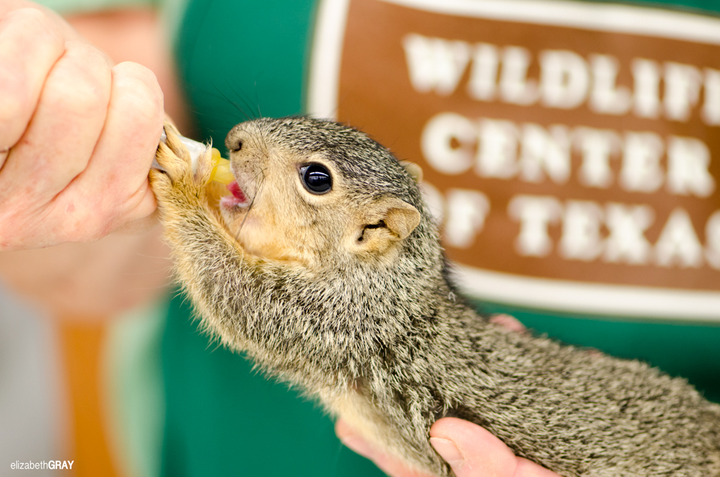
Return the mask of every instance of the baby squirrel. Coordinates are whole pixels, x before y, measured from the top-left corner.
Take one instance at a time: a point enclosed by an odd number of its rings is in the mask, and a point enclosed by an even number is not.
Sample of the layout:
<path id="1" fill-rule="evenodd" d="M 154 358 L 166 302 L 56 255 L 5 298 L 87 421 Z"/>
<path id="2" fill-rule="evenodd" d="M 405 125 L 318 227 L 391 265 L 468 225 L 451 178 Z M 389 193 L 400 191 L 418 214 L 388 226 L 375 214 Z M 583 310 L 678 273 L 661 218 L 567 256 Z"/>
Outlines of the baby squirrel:
<path id="1" fill-rule="evenodd" d="M 265 118 L 238 124 L 225 139 L 237 183 L 229 184 L 232 194 L 221 199 L 208 183 L 211 168 L 209 152 L 192 173 L 188 154 L 171 126 L 166 126 L 168 141 L 158 147 L 157 160 L 166 172 L 150 171 L 167 239 L 174 253 L 177 278 L 190 296 L 204 324 L 230 348 L 247 353 L 262 369 L 282 380 L 301 386 L 333 415 L 342 417 L 374 444 L 420 470 L 440 477 L 453 474 L 429 444 L 429 428 L 439 417 L 454 416 L 477 423 L 501 439 L 516 453 L 565 476 L 720 476 L 720 405 L 708 402 L 684 380 L 670 377 L 640 362 L 619 359 L 503 328 L 480 316 L 460 298 L 449 277 L 436 226 L 413 178 L 387 149 L 355 129 L 325 120 L 296 117 L 280 119 Z"/>

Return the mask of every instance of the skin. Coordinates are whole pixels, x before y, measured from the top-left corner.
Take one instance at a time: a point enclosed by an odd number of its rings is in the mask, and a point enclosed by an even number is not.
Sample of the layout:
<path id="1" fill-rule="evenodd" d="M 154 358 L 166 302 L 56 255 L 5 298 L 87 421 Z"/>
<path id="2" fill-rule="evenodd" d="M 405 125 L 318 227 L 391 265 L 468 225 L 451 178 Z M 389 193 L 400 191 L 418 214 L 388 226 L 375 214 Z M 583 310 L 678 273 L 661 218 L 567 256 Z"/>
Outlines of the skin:
<path id="1" fill-rule="evenodd" d="M 472 423 L 455 418 L 444 418 L 437 421 L 430 430 L 430 442 L 443 459 L 451 465 L 453 471 L 457 477 L 558 477 L 558 475 L 526 459 L 516 457 L 505 444 L 483 428 Z M 345 422 L 341 420 L 336 424 L 336 433 L 345 445 L 356 452 L 372 460 L 385 472 L 392 477 L 431 477 L 408 468 L 382 451 L 373 447 Z"/>
<path id="2" fill-rule="evenodd" d="M 46 247 L 66 242 L 93 241 L 152 214 L 156 205 L 146 177 L 161 130 L 164 117 L 162 90 L 153 72 L 137 63 L 125 62 L 115 65 L 110 58 L 76 33 L 58 17 L 33 8 L 20 8 L 4 13 L 0 22 L 0 109 L 0 149 L 5 151 L 0 160 L 0 250 Z"/>
<path id="3" fill-rule="evenodd" d="M 0 151 L 0 171 L 0 279 L 14 291 L 47 310 L 48 314 L 58 319 L 105 319 L 156 297 L 167 287 L 169 260 L 154 213 L 156 204 L 146 178 L 165 116 L 164 106 L 178 113 L 183 109 L 167 45 L 154 39 L 164 36 L 155 12 L 144 10 L 75 16 L 66 21 L 54 13 L 25 1 L 0 0 L 0 112 Z"/>
<path id="4" fill-rule="evenodd" d="M 167 285 L 167 250 L 160 242 L 154 214 L 157 205 L 146 181 L 167 108 L 183 127 L 189 127 L 168 51 L 155 12 L 138 10 L 80 16 L 66 21 L 54 13 L 24 0 L 0 0 L 0 277 L 9 286 L 58 317 L 93 318 L 111 316 L 156 296 Z M 478 426 L 446 417 L 432 428 L 433 445 L 453 466 L 458 477 L 481 475 L 512 475 L 519 477 L 553 474 L 522 459 L 516 459 L 502 443 Z M 410 476 L 409 472 L 366 445 L 341 420 L 337 433 L 352 448 L 372 458 L 395 477 Z M 475 473 L 480 465 L 484 473 Z"/>

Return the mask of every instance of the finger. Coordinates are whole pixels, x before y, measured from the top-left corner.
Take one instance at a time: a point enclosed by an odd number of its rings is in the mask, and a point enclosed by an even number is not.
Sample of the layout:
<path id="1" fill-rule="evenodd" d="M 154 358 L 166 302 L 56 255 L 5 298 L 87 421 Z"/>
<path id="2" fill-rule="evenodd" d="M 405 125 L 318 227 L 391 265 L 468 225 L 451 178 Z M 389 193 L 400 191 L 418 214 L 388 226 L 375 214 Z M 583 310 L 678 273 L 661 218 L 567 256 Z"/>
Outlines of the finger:
<path id="1" fill-rule="evenodd" d="M 391 477 L 432 477 L 428 475 L 409 468 L 403 463 L 397 459 L 390 456 L 372 446 L 341 418 L 336 424 L 335 429 L 337 435 L 345 446 L 357 453 L 371 460 L 382 470 Z"/>
<path id="2" fill-rule="evenodd" d="M 15 145 L 23 134 L 38 102 L 43 84 L 56 61 L 61 57 L 65 49 L 63 37 L 49 18 L 38 10 L 30 8 L 14 10 L 0 19 L 0 168 L 4 159 L 1 151 Z"/>
<path id="3" fill-rule="evenodd" d="M 511 315 L 503 314 L 495 314 L 490 317 L 489 321 L 494 324 L 501 326 L 508 330 L 517 332 L 523 334 L 527 334 L 527 330 L 525 326 L 518 320 Z"/>
<path id="4" fill-rule="evenodd" d="M 113 87 L 105 126 L 89 164 L 70 186 L 53 200 L 52 206 L 55 211 L 73 211 L 65 215 L 66 240 L 77 240 L 80 234 L 86 234 L 83 240 L 99 238 L 134 221 L 147 217 L 156 209 L 155 198 L 150 188 L 147 176 L 159 139 L 163 118 L 162 93 L 153 74 L 145 68 L 135 63 L 121 63 L 112 69 Z"/>
<path id="5" fill-rule="evenodd" d="M 163 128 L 164 117 L 163 94 L 155 76 L 150 70 L 136 63 L 126 62 L 117 65 L 112 69 L 113 89 L 106 124 L 92 159 L 86 171 L 83 172 L 81 179 L 94 182 L 99 179 L 115 179 L 119 177 L 134 177 L 137 182 L 111 181 L 112 192 L 126 195 L 130 191 L 137 191 L 138 183 L 146 182 L 147 174 L 153 161 Z"/>
<path id="6" fill-rule="evenodd" d="M 133 220 L 139 219 L 152 213 L 156 207 L 154 197 L 149 187 L 148 172 L 156 151 L 164 119 L 162 92 L 153 73 L 137 63 L 121 63 L 112 69 L 113 87 L 106 123 L 93 155 L 86 169 L 80 174 L 71 187 L 57 198 L 59 205 L 68 202 L 74 196 L 93 197 L 92 207 L 85 207 L 85 213 L 111 218 L 110 228 L 115 228 Z"/>
<path id="7" fill-rule="evenodd" d="M 545 468 L 526 459 L 522 458 L 517 458 L 518 460 L 515 477 L 560 477 L 559 475 Z"/>
<path id="8" fill-rule="evenodd" d="M 436 450 L 450 465 L 457 477 L 559 477 L 558 475 L 525 459 L 519 459 L 513 453 L 503 442 L 481 427 L 464 420 L 453 418 L 444 418 L 437 421 L 430 430 L 430 442 Z"/>
<path id="9" fill-rule="evenodd" d="M 65 52 L 52 69 L 43 88 L 38 106 L 28 128 L 18 144 L 12 148 L 0 175 L 0 195 L 4 206 L 11 207 L 17 205 L 26 207 L 32 204 L 39 208 L 47 203 L 70 183 L 87 165 L 105 121 L 110 94 L 111 81 L 109 64 L 104 56 L 91 46 L 77 41 L 71 41 L 66 44 Z"/>

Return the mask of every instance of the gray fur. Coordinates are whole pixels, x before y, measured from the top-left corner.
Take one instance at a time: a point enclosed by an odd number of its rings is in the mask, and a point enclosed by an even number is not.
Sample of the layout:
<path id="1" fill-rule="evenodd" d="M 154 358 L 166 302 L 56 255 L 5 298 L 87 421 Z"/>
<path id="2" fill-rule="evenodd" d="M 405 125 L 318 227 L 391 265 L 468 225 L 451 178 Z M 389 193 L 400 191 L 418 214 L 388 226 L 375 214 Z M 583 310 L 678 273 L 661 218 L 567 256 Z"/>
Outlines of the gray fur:
<path id="1" fill-rule="evenodd" d="M 260 119 L 237 128 L 257 131 L 262 146 L 301 155 L 319 154 L 336 166 L 347 186 L 347 198 L 360 209 L 390 195 L 413 205 L 421 214 L 420 224 L 398 247 L 391 261 L 348 255 L 326 210 L 309 206 L 325 244 L 314 269 L 246 255 L 202 196 L 202 188 L 169 169 L 169 178 L 155 171 L 152 177 L 168 239 L 175 253 L 178 277 L 196 305 L 204 323 L 231 348 L 248 353 L 263 370 L 284 381 L 300 386 L 335 414 L 338 401 L 351 396 L 376 441 L 417 468 L 441 477 L 453 474 L 428 443 L 428 429 L 438 417 L 453 415 L 480 424 L 506 443 L 516 453 L 565 476 L 720 476 L 720 406 L 707 401 L 683 379 L 670 377 L 642 363 L 618 359 L 533 336 L 513 332 L 488 322 L 460 299 L 450 282 L 436 228 L 413 180 L 390 152 L 359 131 L 330 122 L 304 118 Z M 157 160 L 168 162 L 167 151 L 160 150 Z M 231 147 L 237 129 L 227 136 Z"/>

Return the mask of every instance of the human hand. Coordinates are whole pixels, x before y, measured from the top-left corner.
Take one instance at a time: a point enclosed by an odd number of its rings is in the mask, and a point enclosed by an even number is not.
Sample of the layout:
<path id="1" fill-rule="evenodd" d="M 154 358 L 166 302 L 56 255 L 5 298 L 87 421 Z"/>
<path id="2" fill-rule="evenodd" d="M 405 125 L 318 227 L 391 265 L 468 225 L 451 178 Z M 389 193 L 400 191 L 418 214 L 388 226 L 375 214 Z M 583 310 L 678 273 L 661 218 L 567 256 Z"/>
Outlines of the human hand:
<path id="1" fill-rule="evenodd" d="M 146 177 L 163 127 L 163 96 L 154 74 L 143 66 L 128 62 L 113 66 L 108 57 L 84 40 L 58 16 L 24 1 L 0 0 L 0 250 L 14 250 L 44 247 L 65 242 L 93 241 L 152 214 L 157 206 Z"/>
<path id="2" fill-rule="evenodd" d="M 456 477 L 560 477 L 556 474 L 526 459 L 518 457 L 501 441 L 483 428 L 467 421 L 455 418 L 444 418 L 435 422 L 430 431 L 430 442 L 441 457 L 449 463 Z M 345 445 L 356 452 L 374 461 L 377 466 L 392 477 L 430 477 L 430 476 L 408 468 L 400 461 L 371 446 L 341 419 L 336 425 L 336 432 Z"/>

